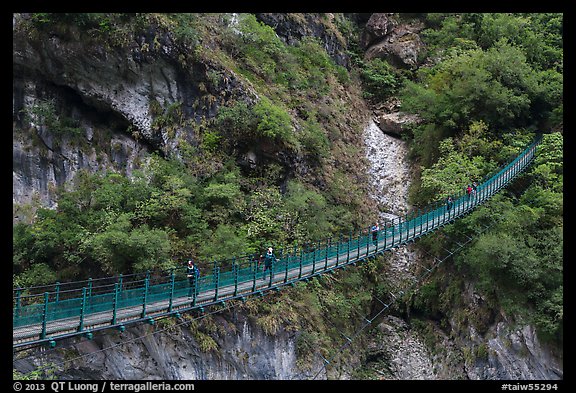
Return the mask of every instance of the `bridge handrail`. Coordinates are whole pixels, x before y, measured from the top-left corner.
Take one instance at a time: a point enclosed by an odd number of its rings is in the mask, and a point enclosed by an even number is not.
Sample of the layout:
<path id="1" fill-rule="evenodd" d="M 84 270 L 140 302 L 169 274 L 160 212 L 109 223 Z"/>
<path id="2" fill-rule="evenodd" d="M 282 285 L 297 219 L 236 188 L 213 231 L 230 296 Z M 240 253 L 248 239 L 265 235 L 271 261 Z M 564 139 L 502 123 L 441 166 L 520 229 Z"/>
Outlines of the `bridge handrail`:
<path id="1" fill-rule="evenodd" d="M 94 278 L 89 278 L 85 280 L 69 281 L 37 286 L 13 288 L 13 298 L 17 297 L 17 292 L 39 292 L 28 295 L 20 295 L 21 298 L 35 296 L 39 294 L 43 295 L 46 291 L 50 294 L 60 293 L 61 294 L 76 291 L 81 291 L 83 287 L 88 287 L 94 290 L 103 287 L 113 287 L 115 282 L 121 282 L 125 284 L 129 282 L 143 282 L 146 276 L 153 275 L 163 277 L 169 277 L 171 273 L 175 268 L 156 271 L 149 271 Z M 542 137 L 539 133 L 535 140 L 519 155 L 512 161 L 500 167 L 498 173 L 486 175 L 478 186 L 478 189 L 486 187 L 488 182 L 498 177 L 522 158 L 524 153 L 531 149 L 539 143 Z M 252 262 L 256 254 L 247 253 L 243 255 L 212 262 L 213 266 L 213 270 L 217 265 L 221 270 L 223 266 L 238 264 L 234 261 L 244 260 L 248 263 Z M 63 289 L 63 286 L 75 284 L 79 286 L 77 288 L 67 289 Z M 435 201 L 430 206 L 439 206 L 444 204 L 444 201 Z M 106 280 L 114 282 L 101 285 L 96 285 L 97 282 Z M 308 245 L 321 243 L 319 242 L 309 242 Z M 463 191 L 457 195 L 465 196 Z M 133 280 L 127 281 L 130 277 L 135 277 Z M 329 242 L 329 238 L 324 241 Z M 181 274 L 185 274 L 183 269 Z M 180 274 L 178 270 L 175 274 Z M 365 231 L 370 229 L 364 229 Z M 47 289 L 54 288 L 51 290 Z"/>
<path id="2" fill-rule="evenodd" d="M 368 231 L 360 231 L 356 234 L 352 233 L 345 239 L 342 234 L 339 241 L 327 240 L 323 242 L 315 242 L 313 250 L 305 250 L 301 247 L 296 247 L 290 252 L 280 254 L 279 259 L 273 270 L 273 274 L 284 275 L 284 283 L 288 282 L 288 272 L 299 268 L 299 273 L 294 280 L 308 277 L 328 269 L 329 262 L 344 265 L 367 257 L 415 239 L 450 222 L 463 215 L 493 195 L 527 166 L 534 157 L 537 146 L 541 140 L 541 135 L 517 157 L 479 185 L 473 198 L 461 191 L 455 199 L 452 209 L 448 212 L 445 203 L 436 203 L 413 214 L 410 220 L 407 215 L 384 223 L 375 243 Z M 117 309 L 134 306 L 142 306 L 142 316 L 146 316 L 146 306 L 154 301 L 169 300 L 171 310 L 173 298 L 186 297 L 189 291 L 188 281 L 178 272 L 171 270 L 168 275 L 153 276 L 148 273 L 144 278 L 123 283 L 119 280 L 101 287 L 114 288 L 108 291 L 97 292 L 95 287 L 84 286 L 81 290 L 81 296 L 66 299 L 60 296 L 64 291 L 45 292 L 40 295 L 23 295 L 19 291 L 13 303 L 13 328 L 41 323 L 42 329 L 39 336 L 45 339 L 47 322 L 67 318 L 80 316 L 80 332 L 82 328 L 83 316 L 114 309 L 114 323 Z M 219 292 L 234 287 L 234 296 L 238 291 L 238 287 L 253 282 L 251 294 L 256 291 L 256 279 L 261 273 L 254 258 L 233 258 L 229 270 L 222 270 L 219 263 L 215 262 L 211 273 L 201 276 L 197 282 L 191 305 L 196 306 L 196 300 L 210 296 L 217 302 Z M 271 277 L 269 287 L 273 286 Z M 303 274 L 303 270 L 312 269 Z"/>

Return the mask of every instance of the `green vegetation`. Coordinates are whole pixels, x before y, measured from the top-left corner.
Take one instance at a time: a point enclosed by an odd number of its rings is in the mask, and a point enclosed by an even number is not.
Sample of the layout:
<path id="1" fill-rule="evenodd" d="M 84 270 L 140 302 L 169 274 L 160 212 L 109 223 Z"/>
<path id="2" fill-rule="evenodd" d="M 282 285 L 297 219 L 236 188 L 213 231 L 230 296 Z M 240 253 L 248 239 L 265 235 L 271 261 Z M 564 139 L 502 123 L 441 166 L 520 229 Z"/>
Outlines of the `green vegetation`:
<path id="1" fill-rule="evenodd" d="M 239 101 L 228 107 L 222 108 L 211 127 L 212 141 L 217 134 L 218 142 L 222 141 L 227 152 L 238 147 L 245 148 L 268 141 L 272 143 L 283 145 L 290 149 L 297 149 L 299 144 L 293 132 L 290 117 L 286 111 L 273 103 L 268 98 L 264 98 L 252 107 L 243 102 Z"/>
<path id="2" fill-rule="evenodd" d="M 412 187 L 410 196 L 414 204 L 423 205 L 461 191 L 464 185 L 480 180 L 514 156 L 522 146 L 531 140 L 535 132 L 562 129 L 562 17 L 556 14 L 428 14 L 425 20 L 428 27 L 421 33 L 428 45 L 429 54 L 441 59 L 434 67 L 420 69 L 414 79 L 405 82 L 401 95 L 404 110 L 419 114 L 424 121 L 413 130 L 412 154 L 422 165 L 420 177 Z M 455 258 L 455 270 L 450 279 L 461 276 L 473 282 L 494 309 L 501 306 L 513 315 L 522 316 L 536 324 L 543 339 L 562 343 L 563 211 L 562 135 L 558 132 L 545 135 L 536 160 L 529 172 L 511 186 L 509 192 L 499 195 L 488 204 L 490 210 L 479 209 L 446 230 L 449 237 L 458 237 L 458 233 L 471 233 L 489 223 L 489 215 L 498 217 L 498 222 Z M 461 295 L 457 291 L 449 296 L 450 301 L 442 305 L 437 295 L 445 293 L 447 284 L 439 275 L 412 300 L 415 309 L 440 319 L 451 314 Z M 423 240 L 420 246 L 441 250 L 442 240 L 435 237 L 436 244 Z M 480 314 L 466 316 L 478 327 L 486 322 Z"/>
<path id="3" fill-rule="evenodd" d="M 35 124 L 40 127 L 44 127 L 49 132 L 57 136 L 63 136 L 67 135 L 74 136 L 82 136 L 83 130 L 80 126 L 79 121 L 75 120 L 70 117 L 64 115 L 60 115 L 56 112 L 54 100 L 43 100 L 30 107 L 26 114 L 27 122 Z"/>
<path id="4" fill-rule="evenodd" d="M 379 102 L 384 100 L 397 93 L 404 82 L 404 78 L 400 71 L 395 69 L 385 61 L 379 58 L 375 58 L 367 62 L 360 61 L 356 62 L 360 69 L 360 74 L 364 89 L 364 96 L 368 99 L 374 102 Z"/>
<path id="5" fill-rule="evenodd" d="M 260 98 L 254 102 L 234 99 L 222 103 L 214 117 L 204 119 L 198 125 L 186 116 L 182 102 L 162 103 L 151 97 L 149 110 L 153 118 L 152 129 L 174 139 L 183 128 L 197 127 L 200 144 L 194 144 L 182 139 L 178 141 L 183 158 L 152 156 L 129 179 L 114 173 L 79 173 L 70 191 L 60 190 L 57 210 L 39 208 L 32 223 L 14 225 L 13 285 L 37 285 L 53 279 L 61 281 L 146 270 L 161 270 L 179 266 L 182 259 L 192 257 L 204 264 L 220 259 L 260 251 L 269 244 L 282 248 L 324 239 L 363 225 L 368 219 L 358 186 L 349 186 L 357 176 L 354 168 L 362 152 L 350 150 L 339 156 L 341 166 L 326 170 L 325 164 L 343 144 L 342 132 L 359 132 L 339 128 L 339 136 L 326 131 L 347 119 L 345 111 L 319 108 L 319 100 L 329 109 L 332 102 L 341 102 L 342 83 L 350 83 L 348 71 L 334 64 L 317 39 L 305 38 L 295 45 L 285 45 L 272 29 L 248 14 L 238 15 L 237 25 L 223 15 L 171 14 L 33 14 L 29 30 L 41 34 L 56 30 L 71 40 L 82 38 L 106 47 L 129 48 L 129 36 L 140 35 L 145 38 L 138 52 L 145 56 L 160 56 L 163 45 L 173 45 L 183 68 L 193 67 L 194 61 L 217 61 L 245 76 L 257 88 Z M 54 133 L 67 128 L 54 129 L 58 119 L 54 106 L 48 102 L 33 109 L 33 115 Z M 237 160 L 254 146 L 262 161 L 252 171 L 240 166 Z M 223 81 L 214 69 L 198 89 L 206 94 L 215 94 L 214 89 Z M 289 164 L 302 156 L 310 174 L 306 178 L 295 176 Z M 196 46 L 201 39 L 209 40 L 215 50 L 209 53 Z M 174 32 L 173 43 L 166 41 L 166 31 Z M 353 198 L 342 197 L 342 186 Z M 321 188 L 314 185 L 321 178 Z"/>
<path id="6" fill-rule="evenodd" d="M 196 123 L 187 117 L 180 101 L 167 106 L 153 100 L 149 103 L 155 131 L 165 131 L 172 139 L 178 130 L 193 126 L 198 140 L 178 141 L 181 157 L 152 155 L 130 179 L 113 173 L 79 174 L 71 191 L 59 190 L 58 209 L 38 209 L 32 222 L 13 225 L 13 267 L 15 287 L 179 266 L 182 259 L 192 257 L 205 264 L 214 260 L 259 251 L 269 245 L 288 248 L 354 231 L 374 218 L 363 185 L 361 127 L 354 100 L 362 95 L 374 104 L 398 94 L 404 111 L 417 114 L 422 120 L 407 137 L 418 176 L 410 191 L 411 205 L 424 206 L 458 192 L 469 182 L 479 181 L 515 156 L 539 131 L 547 132 L 533 167 L 507 191 L 446 230 L 448 237 L 432 235 L 416 243 L 434 253 L 462 233 L 474 233 L 495 215 L 499 221 L 453 260 L 447 278 L 437 275 L 410 299 L 415 318 L 437 319 L 444 328 L 454 312 L 457 324 L 471 323 L 481 331 L 493 317 L 484 308 L 477 313 L 452 311 L 461 301 L 464 280 L 473 282 L 491 309 L 503 309 L 534 321 L 544 339 L 562 342 L 563 322 L 563 140 L 562 131 L 563 97 L 562 14 L 418 14 L 425 27 L 421 33 L 432 65 L 401 73 L 381 59 L 362 61 L 355 46 L 351 71 L 335 64 L 318 40 L 308 37 L 288 46 L 253 15 L 240 14 L 234 24 L 229 15 L 162 14 L 33 14 L 31 23 L 37 35 L 55 29 L 71 40 L 79 29 L 93 41 L 120 48 L 132 43 L 136 33 L 148 32 L 140 50 L 145 56 L 160 56 L 166 31 L 173 31 L 174 47 L 183 70 L 190 74 L 196 61 L 206 61 L 231 70 L 256 93 L 246 97 L 215 101 L 216 113 Z M 337 328 L 351 333 L 353 322 L 369 311 L 372 294 L 386 293 L 381 259 L 326 280 L 300 284 L 278 303 L 263 301 L 251 306 L 258 323 L 269 335 L 286 326 L 304 330 L 298 348 L 303 368 L 314 347 L 327 358 L 334 343 L 342 341 Z M 59 115 L 48 100 L 30 109 L 30 116 L 56 135 L 76 133 L 78 125 Z M 201 90 L 214 95 L 223 80 L 218 72 L 209 70 Z M 196 335 L 204 351 L 217 349 L 207 330 Z M 259 154 L 256 168 L 243 167 L 239 162 L 248 151 Z M 479 346 L 472 357 L 485 359 L 488 349 Z M 338 23 L 349 34 L 358 33 L 350 23 Z M 324 323 L 327 314 L 334 326 Z"/>
<path id="7" fill-rule="evenodd" d="M 558 14 L 429 14 L 425 20 L 428 26 L 421 34 L 425 40 L 429 51 L 428 55 L 440 59 L 434 66 L 419 69 L 414 79 L 405 82 L 400 94 L 404 110 L 417 113 L 424 121 L 414 129 L 413 152 L 427 167 L 438 159 L 437 148 L 441 139 L 451 136 L 462 137 L 464 132 L 481 121 L 486 127 L 478 137 L 495 141 L 501 139 L 504 134 L 511 132 L 517 135 L 527 131 L 557 129 L 561 126 L 563 88 L 562 23 L 562 17 Z"/>

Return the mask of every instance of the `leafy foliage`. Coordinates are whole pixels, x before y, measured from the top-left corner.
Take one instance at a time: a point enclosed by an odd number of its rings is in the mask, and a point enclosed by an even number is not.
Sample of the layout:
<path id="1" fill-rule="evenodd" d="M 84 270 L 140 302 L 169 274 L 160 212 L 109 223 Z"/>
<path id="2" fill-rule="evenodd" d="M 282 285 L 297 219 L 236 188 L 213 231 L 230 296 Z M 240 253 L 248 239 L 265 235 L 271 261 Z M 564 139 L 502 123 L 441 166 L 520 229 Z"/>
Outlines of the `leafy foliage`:
<path id="1" fill-rule="evenodd" d="M 470 156 L 456 150 L 452 138 L 447 138 L 440 143 L 440 159 L 430 168 L 426 168 L 422 170 L 420 187 L 418 193 L 418 201 L 426 201 L 444 199 L 450 195 L 456 195 L 462 193 L 462 188 L 474 181 L 480 182 L 485 175 L 495 168 L 494 164 L 486 161 L 483 156 Z"/>
<path id="2" fill-rule="evenodd" d="M 403 79 L 396 70 L 385 61 L 379 58 L 376 58 L 366 62 L 359 62 L 361 72 L 360 74 L 365 90 L 364 94 L 367 98 L 376 102 L 382 101 L 396 93 L 401 86 L 403 81 Z"/>
<path id="3" fill-rule="evenodd" d="M 70 39 L 78 29 L 93 38 L 112 46 L 133 45 L 136 30 L 146 38 L 139 49 L 145 55 L 159 53 L 162 44 L 153 29 L 165 28 L 180 54 L 178 59 L 186 73 L 191 60 L 204 55 L 213 64 L 229 66 L 259 97 L 253 100 L 231 99 L 219 102 L 215 117 L 198 125 L 199 144 L 181 142 L 182 159 L 153 156 L 130 178 L 111 173 L 79 173 L 70 191 L 61 190 L 57 210 L 39 209 L 33 223 L 13 226 L 13 268 L 15 284 L 24 286 L 85 277 L 176 267 L 183 258 L 197 258 L 201 268 L 216 259 L 256 252 L 267 246 L 288 247 L 326 239 L 360 226 L 366 199 L 357 177 L 351 176 L 344 159 L 355 141 L 343 124 L 350 123 L 350 107 L 339 103 L 344 100 L 337 90 L 353 96 L 359 76 L 366 97 L 377 103 L 398 92 L 404 111 L 416 113 L 424 121 L 412 131 L 412 156 L 421 167 L 419 182 L 411 189 L 411 204 L 424 205 L 456 192 L 468 182 L 481 179 L 515 154 L 533 135 L 534 129 L 562 128 L 562 14 L 426 14 L 423 34 L 433 66 L 421 68 L 415 75 L 401 74 L 380 59 L 364 62 L 357 59 L 351 72 L 335 65 L 317 39 L 307 38 L 286 46 L 271 27 L 258 22 L 254 15 L 240 14 L 238 22 L 218 26 L 222 32 L 202 20 L 224 20 L 223 16 L 184 14 L 34 14 L 31 23 L 41 31 L 53 31 Z M 456 260 L 457 269 L 503 305 L 523 297 L 523 312 L 531 316 L 546 336 L 561 339 L 563 319 L 562 253 L 563 235 L 563 179 L 562 134 L 547 134 L 532 169 L 509 196 L 494 198 L 489 207 L 503 220 Z M 259 323 L 273 334 L 283 322 L 295 325 L 296 309 L 307 308 L 311 325 L 323 326 L 322 313 L 338 315 L 336 324 L 343 329 L 359 313 L 367 313 L 373 291 L 380 291 L 385 285 L 375 277 L 382 267 L 366 264 L 368 271 L 347 272 L 334 282 L 313 280 L 282 305 L 268 308 L 271 313 Z M 414 306 L 434 319 L 453 303 L 461 288 L 430 283 L 414 299 Z M 53 103 L 46 101 L 31 108 L 28 117 L 55 134 L 75 134 L 78 124 L 56 113 Z M 150 101 L 154 130 L 174 129 L 185 123 L 183 106 L 178 101 L 165 109 Z M 240 170 L 234 158 L 255 146 L 268 152 L 258 174 Z M 302 176 L 281 165 L 274 153 L 317 165 L 320 171 Z M 461 220 L 471 233 L 487 221 L 487 213 L 480 210 Z M 318 346 L 329 347 L 327 338 L 303 331 L 309 342 L 298 344 L 299 352 Z M 218 348 L 207 334 L 196 336 L 206 352 Z M 217 86 L 216 72 L 209 71 L 207 77 Z M 442 248 L 440 238 L 430 248 Z"/>
<path id="4" fill-rule="evenodd" d="M 544 95 L 545 88 L 542 79 L 543 75 L 538 73 L 527 63 L 524 53 L 519 49 L 501 40 L 494 47 L 486 50 L 476 49 L 448 58 L 422 77 L 422 82 L 417 85 L 408 81 L 402 94 L 405 110 L 418 112 L 426 121 L 454 131 L 461 130 L 469 126 L 471 121 L 484 121 L 491 127 L 503 129 L 526 126 L 540 118 L 540 111 L 550 113 L 557 103 Z"/>
<path id="5" fill-rule="evenodd" d="M 437 154 L 437 145 L 441 139 L 450 136 L 460 136 L 475 123 L 483 122 L 487 127 L 485 134 L 488 140 L 496 140 L 504 134 L 519 129 L 560 129 L 563 125 L 561 120 L 563 91 L 562 72 L 562 14 L 428 14 L 425 19 L 427 26 L 421 33 L 429 51 L 428 55 L 437 59 L 432 67 L 421 67 L 413 79 L 404 81 L 400 94 L 404 111 L 417 113 L 423 121 L 414 129 L 414 153 L 427 164 L 433 162 Z"/>
<path id="6" fill-rule="evenodd" d="M 533 134 L 527 131 L 538 127 L 555 128 L 562 126 L 557 114 L 562 112 L 562 59 L 560 37 L 562 28 L 557 15 L 471 14 L 429 14 L 427 18 L 430 28 L 422 33 L 431 51 L 442 58 L 433 68 L 421 70 L 416 79 L 406 82 L 402 92 L 403 108 L 422 117 L 423 123 L 414 130 L 413 153 L 423 164 L 420 181 L 411 188 L 411 199 L 416 203 L 424 203 L 458 191 L 457 187 L 483 177 L 517 153 L 520 144 L 527 143 Z M 490 215 L 501 218 L 501 222 L 488 232 L 479 236 L 477 241 L 456 258 L 458 268 L 498 305 L 517 307 L 513 312 L 527 316 L 537 325 L 542 338 L 562 342 L 563 320 L 562 306 L 563 182 L 562 134 L 558 133 L 545 134 L 533 166 L 528 174 L 515 185 L 523 192 L 519 198 L 497 196 L 490 203 Z M 471 232 L 487 222 L 482 208 L 457 223 L 460 231 Z M 435 309 L 445 309 L 437 304 L 421 303 L 434 298 L 423 294 L 413 304 L 430 312 Z M 547 23 L 551 29 L 543 28 Z"/>
<path id="7" fill-rule="evenodd" d="M 288 146 L 294 146 L 295 142 L 292 130 L 291 119 L 287 112 L 270 101 L 266 98 L 264 98 L 254 106 L 254 114 L 257 119 L 257 123 L 256 128 L 257 136 L 262 137 L 281 140 L 286 142 Z"/>
<path id="8" fill-rule="evenodd" d="M 26 114 L 28 121 L 39 126 L 44 127 L 50 132 L 58 136 L 67 135 L 81 135 L 83 131 L 79 124 L 79 122 L 68 116 L 57 114 L 54 100 L 41 100 L 29 109 Z"/>

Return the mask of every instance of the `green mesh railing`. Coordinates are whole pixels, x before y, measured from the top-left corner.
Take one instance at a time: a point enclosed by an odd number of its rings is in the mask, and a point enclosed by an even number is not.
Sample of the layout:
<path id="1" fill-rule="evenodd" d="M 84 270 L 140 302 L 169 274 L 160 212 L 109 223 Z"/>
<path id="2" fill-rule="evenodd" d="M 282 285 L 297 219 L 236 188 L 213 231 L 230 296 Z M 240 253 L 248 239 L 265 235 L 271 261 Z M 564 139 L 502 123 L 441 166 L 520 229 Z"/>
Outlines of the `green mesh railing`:
<path id="1" fill-rule="evenodd" d="M 13 346 L 20 346 L 88 332 L 99 329 L 123 326 L 128 323 L 152 321 L 154 317 L 165 316 L 176 312 L 195 309 L 232 299 L 241 298 L 309 278 L 349 264 L 358 262 L 418 238 L 455 220 L 490 198 L 530 164 L 542 137 L 538 138 L 510 163 L 478 185 L 475 194 L 468 196 L 464 191 L 454 198 L 450 211 L 442 201 L 409 216 L 399 217 L 383 224 L 374 241 L 370 232 L 366 231 L 342 237 L 337 241 L 328 240 L 304 249 L 295 247 L 291 252 L 281 253 L 272 270 L 265 275 L 255 256 L 244 256 L 213 264 L 212 271 L 200 277 L 192 289 L 183 273 L 171 271 L 156 275 L 140 274 L 63 284 L 57 283 L 50 287 L 15 289 L 13 303 Z"/>

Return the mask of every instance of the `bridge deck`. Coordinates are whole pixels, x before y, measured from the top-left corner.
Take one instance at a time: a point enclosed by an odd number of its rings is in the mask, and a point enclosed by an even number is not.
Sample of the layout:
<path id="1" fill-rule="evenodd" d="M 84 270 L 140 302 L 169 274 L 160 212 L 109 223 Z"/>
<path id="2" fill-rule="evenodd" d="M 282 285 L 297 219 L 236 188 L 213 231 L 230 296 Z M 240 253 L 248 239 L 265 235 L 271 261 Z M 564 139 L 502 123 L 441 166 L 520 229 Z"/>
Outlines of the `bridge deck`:
<path id="1" fill-rule="evenodd" d="M 447 224 L 464 215 L 491 197 L 528 166 L 533 158 L 539 138 L 513 161 L 477 188 L 476 194 L 471 197 L 466 195 L 456 198 L 450 212 L 444 204 L 427 209 L 424 213 L 409 220 L 393 221 L 380 230 L 375 243 L 369 234 L 328 245 L 324 248 L 309 252 L 302 251 L 283 257 L 275 264 L 272 275 L 263 276 L 262 271 L 256 271 L 256 264 L 235 265 L 228 271 L 204 276 L 199 279 L 196 296 L 189 297 L 189 288 L 186 280 L 175 281 L 174 276 L 159 285 L 146 285 L 121 292 L 117 289 L 104 295 L 86 297 L 85 287 L 82 295 L 70 300 L 49 300 L 50 295 L 46 293 L 43 302 L 38 300 L 22 307 L 19 298 L 13 312 L 13 347 L 29 345 L 99 330 L 122 326 L 131 323 L 140 323 L 178 312 L 182 312 L 256 294 L 275 289 L 360 261 L 416 239 Z"/>

